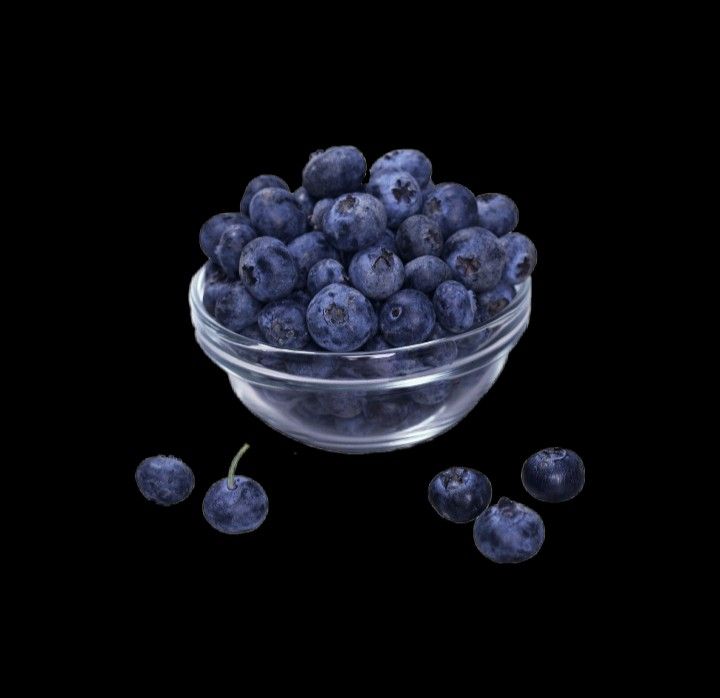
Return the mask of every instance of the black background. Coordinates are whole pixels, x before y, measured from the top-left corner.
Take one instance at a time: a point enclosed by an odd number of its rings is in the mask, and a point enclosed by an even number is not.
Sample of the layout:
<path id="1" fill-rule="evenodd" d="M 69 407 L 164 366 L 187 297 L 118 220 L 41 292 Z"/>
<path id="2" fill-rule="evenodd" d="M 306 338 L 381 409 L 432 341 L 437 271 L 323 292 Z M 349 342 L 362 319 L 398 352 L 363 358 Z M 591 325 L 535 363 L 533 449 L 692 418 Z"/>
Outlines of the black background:
<path id="1" fill-rule="evenodd" d="M 387 590 L 398 596 L 478 585 L 499 590 L 527 590 L 530 584 L 557 584 L 580 594 L 584 583 L 614 563 L 601 532 L 601 484 L 612 450 L 607 437 L 613 417 L 601 407 L 606 386 L 598 321 L 602 314 L 602 251 L 589 231 L 595 219 L 595 200 L 589 178 L 595 154 L 590 139 L 565 130 L 564 121 L 548 128 L 501 121 L 491 129 L 453 121 L 433 129 L 386 129 L 380 139 L 363 128 L 328 124 L 300 129 L 261 126 L 262 117 L 236 123 L 226 114 L 216 122 L 185 117 L 180 128 L 166 120 L 149 120 L 136 134 L 136 177 L 130 219 L 111 261 L 132 284 L 123 288 L 119 319 L 133 328 L 116 339 L 113 401 L 126 407 L 114 434 L 113 471 L 119 502 L 114 557 L 118 572 L 140 585 L 160 574 L 188 585 L 261 594 L 281 583 L 289 589 L 332 589 L 337 595 L 360 584 L 364 591 Z M 223 372 L 208 360 L 194 341 L 187 299 L 190 277 L 204 261 L 196 239 L 201 223 L 216 212 L 236 210 L 247 180 L 260 173 L 278 174 L 295 189 L 310 151 L 346 142 L 360 147 L 369 163 L 395 147 L 419 147 L 433 160 L 433 181 L 460 181 L 475 192 L 498 191 L 509 194 L 521 209 L 518 229 L 533 238 L 538 250 L 530 325 L 494 387 L 456 428 L 428 443 L 410 449 L 365 456 L 350 456 L 314 450 L 280 436 L 250 414 L 235 397 Z M 426 486 L 435 472 L 454 464 L 466 464 L 484 471 L 492 481 L 494 500 L 504 495 L 534 507 L 545 518 L 546 542 L 537 557 L 521 565 L 497 566 L 482 557 L 473 545 L 471 525 L 454 525 L 439 518 L 427 503 Z M 232 456 L 245 440 L 252 444 L 238 470 L 259 480 L 269 494 L 271 512 L 262 527 L 252 534 L 233 537 L 214 532 L 201 517 L 201 500 L 209 484 L 225 475 Z M 522 488 L 519 471 L 525 458 L 538 449 L 555 445 L 574 449 L 584 458 L 587 470 L 586 488 L 573 502 L 554 505 L 535 502 Z M 185 503 L 164 509 L 145 501 L 135 487 L 133 471 L 141 459 L 160 452 L 183 458 L 195 470 L 196 489 Z"/>

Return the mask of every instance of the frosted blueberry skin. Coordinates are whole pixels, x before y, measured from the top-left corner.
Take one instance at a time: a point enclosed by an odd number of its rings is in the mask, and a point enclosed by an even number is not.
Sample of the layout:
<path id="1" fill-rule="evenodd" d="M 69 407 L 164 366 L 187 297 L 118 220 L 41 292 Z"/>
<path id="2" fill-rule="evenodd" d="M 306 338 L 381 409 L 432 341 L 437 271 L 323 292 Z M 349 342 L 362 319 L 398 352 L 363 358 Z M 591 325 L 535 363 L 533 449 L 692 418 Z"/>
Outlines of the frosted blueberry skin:
<path id="1" fill-rule="evenodd" d="M 334 203 L 334 198 L 326 198 L 318 201 L 314 206 L 310 221 L 313 228 L 317 230 L 323 230 L 325 216 Z"/>
<path id="2" fill-rule="evenodd" d="M 218 322 L 231 331 L 239 333 L 246 327 L 255 323 L 258 318 L 258 314 L 262 308 L 262 303 L 251 295 L 240 281 L 224 284 L 216 298 L 214 308 L 214 316 Z"/>
<path id="3" fill-rule="evenodd" d="M 396 254 L 398 254 L 398 252 L 395 233 L 387 228 L 381 235 L 377 243 L 377 244 L 382 246 L 390 250 Z"/>
<path id="4" fill-rule="evenodd" d="M 502 496 L 497 504 L 488 508 L 477 517 L 473 529 L 474 542 L 479 551 L 490 560 L 497 563 L 518 563 L 529 559 L 536 555 L 544 543 L 545 531 L 543 521 L 536 511 Z"/>
<path id="5" fill-rule="evenodd" d="M 339 254 L 329 242 L 325 235 L 317 230 L 300 235 L 287 245 L 288 249 L 295 261 L 298 272 L 296 287 L 301 288 L 306 286 L 309 269 L 316 263 L 323 259 L 339 260 Z"/>
<path id="6" fill-rule="evenodd" d="M 383 204 L 377 199 L 369 194 L 359 193 L 353 193 L 337 198 L 324 217 L 324 231 L 335 248 L 345 251 L 356 251 L 377 243 L 387 224 L 387 215 Z"/>
<path id="7" fill-rule="evenodd" d="M 473 228 L 458 231 L 446 241 L 444 259 L 453 272 L 454 278 L 472 290 L 480 292 L 491 289 L 499 283 L 505 266 L 506 258 L 505 253 L 498 240 L 492 233 L 482 228 Z"/>
<path id="8" fill-rule="evenodd" d="M 408 288 L 413 288 L 429 295 L 433 293 L 440 284 L 453 278 L 453 273 L 448 264 L 438 257 L 430 255 L 425 255 L 414 259 L 408 262 L 405 266 L 405 286 Z"/>
<path id="9" fill-rule="evenodd" d="M 281 241 L 274 237 L 263 236 L 250 241 L 242 250 L 239 262 L 240 278 L 243 284 L 254 297 L 265 302 L 281 299 L 289 294 L 295 286 L 298 274 L 296 265 L 293 257 L 288 249 Z"/>
<path id="10" fill-rule="evenodd" d="M 195 483 L 193 472 L 184 462 L 173 456 L 160 455 L 144 459 L 135 470 L 135 482 L 143 496 L 148 500 L 163 506 L 170 506 L 185 500 L 193 490 Z"/>
<path id="11" fill-rule="evenodd" d="M 230 226 L 243 223 L 248 224 L 250 219 L 240 213 L 234 212 L 216 214 L 206 221 L 202 226 L 199 233 L 199 244 L 204 254 L 213 262 L 217 262 L 215 255 L 215 250 L 224 231 Z"/>
<path id="12" fill-rule="evenodd" d="M 244 192 L 240 202 L 240 212 L 248 217 L 251 200 L 257 192 L 265 188 L 279 188 L 289 191 L 289 187 L 283 179 L 274 175 L 260 175 L 250 180 Z"/>
<path id="13" fill-rule="evenodd" d="M 202 509 L 204 517 L 213 528 L 225 534 L 241 534 L 255 530 L 263 523 L 268 513 L 269 505 L 267 494 L 260 484 L 249 478 L 242 476 L 234 476 L 234 489 L 229 489 L 227 478 L 216 481 L 208 490 L 203 500 Z"/>
<path id="14" fill-rule="evenodd" d="M 301 186 L 292 193 L 298 202 L 302 211 L 306 218 L 307 227 L 310 227 L 310 223 L 312 215 L 316 202 L 314 198 L 310 196 L 306 189 Z"/>
<path id="15" fill-rule="evenodd" d="M 467 523 L 473 520 L 489 506 L 492 496 L 492 488 L 489 479 L 482 473 L 474 469 L 463 467 L 452 467 L 437 474 L 431 481 L 428 488 L 428 499 L 434 510 L 442 517 L 454 523 Z"/>
<path id="16" fill-rule="evenodd" d="M 353 258 L 349 267 L 349 276 L 352 284 L 368 298 L 372 300 L 382 300 L 386 299 L 402 288 L 405 276 L 404 267 L 399 257 L 390 250 L 379 246 L 373 246 L 360 251 Z"/>
<path id="17" fill-rule="evenodd" d="M 519 284 L 531 275 L 537 263 L 537 250 L 531 240 L 521 233 L 511 232 L 498 240 L 506 256 L 506 265 L 503 272 L 503 280 L 510 284 Z"/>
<path id="18" fill-rule="evenodd" d="M 370 168 L 370 174 L 373 175 L 382 170 L 403 170 L 413 176 L 420 188 L 426 187 L 430 181 L 432 173 L 432 164 L 428 157 L 420 151 L 415 149 L 398 149 L 389 152 L 377 159 Z"/>
<path id="19" fill-rule="evenodd" d="M 320 290 L 333 283 L 342 283 L 347 284 L 349 279 L 341 263 L 334 258 L 329 259 L 323 259 L 315 263 L 310 269 L 307 276 L 307 288 L 311 296 L 315 296 Z"/>
<path id="20" fill-rule="evenodd" d="M 404 263 L 419 257 L 430 255 L 439 256 L 442 252 L 444 241 L 443 235 L 436 223 L 428 217 L 420 214 L 411 216 L 401 223 L 397 232 L 396 239 L 397 251 Z"/>
<path id="21" fill-rule="evenodd" d="M 385 302 L 380 313 L 380 330 L 385 340 L 394 347 L 399 347 L 424 342 L 432 331 L 435 324 L 435 315 L 432 303 L 424 293 L 411 289 L 403 289 L 392 296 Z"/>
<path id="22" fill-rule="evenodd" d="M 302 173 L 302 185 L 312 197 L 319 199 L 336 197 L 347 192 L 360 191 L 367 167 L 363 154 L 356 148 L 352 146 L 337 146 L 312 154 Z"/>
<path id="23" fill-rule="evenodd" d="M 496 193 L 486 193 L 478 196 L 476 200 L 480 226 L 489 230 L 499 237 L 504 235 L 515 229 L 519 220 L 519 211 L 514 201 L 505 195 Z"/>
<path id="24" fill-rule="evenodd" d="M 306 324 L 304 308 L 297 303 L 289 300 L 283 300 L 269 303 L 261 310 L 257 318 L 257 322 L 264 340 L 272 346 L 287 349 L 303 349 L 308 343 L 310 339 Z"/>
<path id="25" fill-rule="evenodd" d="M 478 225 L 478 216 L 476 199 L 470 190 L 458 183 L 442 183 L 437 186 L 430 197 L 425 201 L 422 212 L 436 223 L 446 239 L 452 234 L 461 229 Z"/>
<path id="26" fill-rule="evenodd" d="M 239 258 L 242 250 L 246 244 L 257 236 L 255 231 L 248 221 L 235 224 L 228 226 L 222 234 L 214 252 L 214 257 L 229 280 L 237 280 L 239 276 Z"/>
<path id="27" fill-rule="evenodd" d="M 334 283 L 322 289 L 312 300 L 307 311 L 307 325 L 311 336 L 318 345 L 330 351 L 345 352 L 355 351 L 377 332 L 377 317 L 371 303 L 361 292 L 344 284 Z"/>
<path id="28" fill-rule="evenodd" d="M 249 210 L 251 223 L 259 235 L 275 237 L 286 243 L 292 240 L 305 231 L 306 227 L 306 218 L 299 203 L 292 193 L 284 189 L 278 188 L 265 188 L 257 192 L 251 201 Z"/>
<path id="29" fill-rule="evenodd" d="M 422 195 L 418 183 L 409 173 L 398 170 L 382 170 L 375 173 L 370 179 L 367 186 L 367 191 L 381 201 L 385 208 L 387 215 L 387 224 L 389 228 L 395 229 L 407 218 L 419 212 L 422 206 Z"/>
<path id="30" fill-rule="evenodd" d="M 433 305 L 437 321 L 445 329 L 454 334 L 461 333 L 468 330 L 474 325 L 476 313 L 476 302 L 474 293 L 461 284 L 455 281 L 445 281 L 437 287 L 433 297 Z"/>
<path id="31" fill-rule="evenodd" d="M 505 283 L 500 283 L 494 288 L 476 295 L 477 304 L 476 309 L 476 317 L 475 324 L 481 324 L 499 315 L 509 304 L 516 295 L 516 291 L 513 285 Z"/>
<path id="32" fill-rule="evenodd" d="M 571 500 L 580 493 L 584 486 L 585 480 L 585 469 L 582 459 L 572 450 L 555 447 L 541 450 L 528 458 L 523 465 L 521 473 L 522 483 L 529 494 L 540 501 L 557 503 Z"/>

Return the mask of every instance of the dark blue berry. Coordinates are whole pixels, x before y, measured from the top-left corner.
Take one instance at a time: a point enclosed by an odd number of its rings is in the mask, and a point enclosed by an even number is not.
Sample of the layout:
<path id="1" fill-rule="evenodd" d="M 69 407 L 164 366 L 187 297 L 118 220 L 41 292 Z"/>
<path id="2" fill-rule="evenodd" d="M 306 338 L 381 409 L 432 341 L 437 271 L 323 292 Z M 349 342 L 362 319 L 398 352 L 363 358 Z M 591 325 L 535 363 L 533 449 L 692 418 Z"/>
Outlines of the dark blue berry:
<path id="1" fill-rule="evenodd" d="M 262 306 L 261 302 L 251 295 L 241 282 L 226 283 L 215 300 L 214 315 L 218 322 L 230 330 L 239 333 L 246 327 L 256 322 Z"/>
<path id="2" fill-rule="evenodd" d="M 519 218 L 519 211 L 514 201 L 505 195 L 496 193 L 488 193 L 477 196 L 477 207 L 480 226 L 489 230 L 499 237 L 505 235 L 516 228 Z"/>
<path id="3" fill-rule="evenodd" d="M 224 478 L 215 482 L 208 490 L 203 500 L 202 509 L 204 517 L 213 528 L 225 534 L 239 534 L 253 531 L 261 525 L 267 516 L 269 505 L 267 494 L 260 484 L 250 478 L 236 475 L 233 479 L 233 488 L 228 487 L 228 479 Z"/>
<path id="4" fill-rule="evenodd" d="M 359 193 L 352 193 L 338 198 L 326 214 L 324 220 L 324 230 L 331 242 L 337 249 L 347 251 L 357 251 L 365 247 L 376 244 L 381 235 L 386 228 L 387 220 L 385 209 L 380 201 L 369 194 Z"/>
<path id="5" fill-rule="evenodd" d="M 135 480 L 140 491 L 146 499 L 163 506 L 168 506 L 176 504 L 186 499 L 193 490 L 195 482 L 192 470 L 181 460 L 172 456 L 159 455 L 145 459 L 140 463 L 135 472 Z"/>
<path id="6" fill-rule="evenodd" d="M 411 345 L 425 341 L 432 331 L 435 324 L 435 315 L 431 301 L 422 292 L 411 289 L 400 290 L 387 300 L 383 306 L 380 315 L 380 329 L 385 340 L 394 347 Z"/>
<path id="7" fill-rule="evenodd" d="M 437 287 L 433 297 L 433 305 L 437 321 L 449 332 L 456 334 L 469 330 L 474 325 L 476 310 L 476 302 L 474 293 L 461 284 L 455 281 L 445 281 Z"/>
<path id="8" fill-rule="evenodd" d="M 439 227 L 445 239 L 458 230 L 469 227 L 478 225 L 478 216 L 476 199 L 470 190 L 460 184 L 452 183 L 444 183 L 437 186 L 430 197 L 424 202 L 423 213 L 433 220 Z"/>
<path id="9" fill-rule="evenodd" d="M 249 211 L 250 203 L 255 194 L 262 189 L 267 188 L 280 188 L 289 191 L 289 187 L 284 180 L 274 175 L 260 175 L 250 180 L 241 198 L 240 207 L 240 212 L 245 215 L 249 215 Z"/>
<path id="10" fill-rule="evenodd" d="M 402 222 L 397 230 L 396 241 L 399 256 L 405 263 L 422 256 L 431 255 L 440 256 L 444 241 L 442 233 L 436 223 L 426 215 L 413 215 Z"/>
<path id="11" fill-rule="evenodd" d="M 302 173 L 302 184 L 310 195 L 318 199 L 336 197 L 342 194 L 360 190 L 367 166 L 364 156 L 358 149 L 352 146 L 337 146 L 312 154 Z"/>
<path id="12" fill-rule="evenodd" d="M 426 341 L 444 340 L 426 349 L 422 355 L 422 361 L 426 366 L 436 367 L 448 365 L 454 362 L 458 354 L 458 345 L 456 341 L 447 339 L 452 335 L 437 322 Z"/>
<path id="13" fill-rule="evenodd" d="M 355 254 L 349 266 L 349 277 L 355 287 L 371 300 L 384 300 L 401 288 L 405 279 L 404 267 L 399 257 L 389 250 L 380 246 L 372 246 Z"/>
<path id="14" fill-rule="evenodd" d="M 211 261 L 216 262 L 215 253 L 216 248 L 224 231 L 230 226 L 243 223 L 248 224 L 250 219 L 240 213 L 234 212 L 216 214 L 204 223 L 199 232 L 199 240 L 200 246 L 203 252 Z"/>
<path id="15" fill-rule="evenodd" d="M 486 322 L 500 314 L 509 304 L 516 294 L 515 288 L 511 285 L 506 283 L 500 283 L 494 288 L 484 292 L 477 294 L 476 324 Z"/>
<path id="16" fill-rule="evenodd" d="M 392 230 L 386 229 L 381 235 L 377 243 L 377 244 L 390 250 L 396 254 L 398 254 L 397 244 L 396 243 L 396 237 Z"/>
<path id="17" fill-rule="evenodd" d="M 381 170 L 371 176 L 366 190 L 381 201 L 385 208 L 387 215 L 387 225 L 394 230 L 407 218 L 417 213 L 422 208 L 422 197 L 419 185 L 409 173 L 398 170 L 389 171 Z"/>
<path id="18" fill-rule="evenodd" d="M 311 197 L 304 187 L 300 187 L 293 192 L 293 193 L 301 208 L 306 218 L 307 227 L 310 227 L 312 214 L 316 203 L 315 199 Z"/>
<path id="19" fill-rule="evenodd" d="M 278 238 L 262 236 L 250 241 L 242 250 L 239 262 L 240 278 L 243 284 L 254 297 L 262 301 L 278 300 L 288 295 L 295 286 L 298 274 L 294 259 L 287 247 Z"/>
<path id="20" fill-rule="evenodd" d="M 335 258 L 323 259 L 315 263 L 310 269 L 307 276 L 307 288 L 311 297 L 315 295 L 325 287 L 333 283 L 348 283 L 349 279 L 341 263 Z"/>
<path id="21" fill-rule="evenodd" d="M 315 263 L 323 259 L 339 259 L 339 254 L 329 242 L 325 235 L 317 230 L 300 236 L 288 244 L 288 249 L 294 258 L 298 272 L 296 286 L 301 288 L 306 286 L 308 271 Z"/>
<path id="22" fill-rule="evenodd" d="M 511 232 L 499 239 L 499 243 L 505 252 L 506 258 L 506 265 L 503 274 L 503 279 L 511 284 L 519 284 L 531 275 L 537 263 L 537 250 L 531 240 L 521 233 Z"/>
<path id="23" fill-rule="evenodd" d="M 334 202 L 334 198 L 326 198 L 319 200 L 315 205 L 311 217 L 310 222 L 313 228 L 317 230 L 324 230 L 324 224 L 325 216 L 332 206 Z"/>
<path id="24" fill-rule="evenodd" d="M 242 250 L 247 243 L 256 237 L 256 233 L 248 221 L 227 226 L 223 233 L 215 249 L 215 258 L 226 275 L 228 279 L 235 280 L 239 277 L 239 258 Z"/>
<path id="25" fill-rule="evenodd" d="M 453 271 L 455 279 L 471 289 L 479 292 L 491 289 L 497 285 L 501 279 L 506 259 L 505 254 L 497 238 L 490 232 L 482 228 L 474 228 L 458 231 L 446 241 L 444 259 Z"/>
<path id="26" fill-rule="evenodd" d="M 432 165 L 430 161 L 421 151 L 413 149 L 399 149 L 387 153 L 374 162 L 370 170 L 371 175 L 383 170 L 402 170 L 412 175 L 422 189 L 426 187 L 430 181 L 432 173 Z"/>
<path id="27" fill-rule="evenodd" d="M 555 447 L 541 450 L 526 460 L 522 467 L 521 478 L 525 489 L 535 498 L 542 501 L 555 503 L 567 501 L 577 496 L 584 487 L 585 477 L 585 469 L 582 459 L 572 450 Z"/>
<path id="28" fill-rule="evenodd" d="M 304 308 L 295 302 L 288 300 L 282 300 L 267 304 L 260 312 L 257 318 L 259 328 L 266 342 L 273 346 L 286 349 L 303 349 L 307 344 L 310 338 L 307 329 Z"/>
<path id="29" fill-rule="evenodd" d="M 449 266 L 441 258 L 430 255 L 425 255 L 411 260 L 405 266 L 405 286 L 411 288 L 421 291 L 426 294 L 431 295 L 440 284 L 453 278 L 453 273 Z"/>
<path id="30" fill-rule="evenodd" d="M 467 523 L 473 520 L 489 506 L 492 496 L 492 488 L 489 479 L 482 473 L 474 469 L 456 466 L 439 473 L 431 480 L 428 489 L 428 498 L 434 510 L 442 517 L 454 523 Z"/>
<path id="31" fill-rule="evenodd" d="M 265 188 L 257 192 L 251 201 L 249 210 L 251 223 L 260 235 L 275 237 L 286 243 L 292 240 L 305 231 L 306 227 L 306 218 L 298 201 L 291 192 L 280 188 Z"/>

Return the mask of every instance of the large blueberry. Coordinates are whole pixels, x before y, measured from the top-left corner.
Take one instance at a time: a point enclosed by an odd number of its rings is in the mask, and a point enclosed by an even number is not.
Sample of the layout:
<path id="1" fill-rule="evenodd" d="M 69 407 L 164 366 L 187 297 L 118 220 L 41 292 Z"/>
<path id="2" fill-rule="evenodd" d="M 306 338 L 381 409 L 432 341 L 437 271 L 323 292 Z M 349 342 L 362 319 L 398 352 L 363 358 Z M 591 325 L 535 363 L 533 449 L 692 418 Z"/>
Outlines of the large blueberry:
<path id="1" fill-rule="evenodd" d="M 208 313 L 214 316 L 218 298 L 222 295 L 228 287 L 232 285 L 232 282 L 228 281 L 217 281 L 205 284 L 203 296 L 203 304 Z"/>
<path id="2" fill-rule="evenodd" d="M 280 188 L 265 188 L 256 193 L 250 204 L 250 219 L 253 225 L 260 235 L 276 237 L 284 242 L 290 241 L 305 231 L 306 225 L 306 217 L 298 201 L 291 192 Z"/>
<path id="3" fill-rule="evenodd" d="M 385 340 L 391 345 L 397 347 L 424 342 L 432 331 L 435 324 L 435 315 L 432 304 L 428 297 L 420 291 L 409 289 L 399 291 L 387 300 L 383 306 L 380 315 L 380 329 Z"/>
<path id="4" fill-rule="evenodd" d="M 324 220 L 324 230 L 331 242 L 337 249 L 347 251 L 356 251 L 376 243 L 386 228 L 387 220 L 387 214 L 381 202 L 370 194 L 358 193 L 351 193 L 337 199 L 326 214 Z"/>
<path id="5" fill-rule="evenodd" d="M 230 226 L 250 222 L 246 216 L 236 212 L 229 212 L 214 215 L 204 223 L 199 232 L 199 244 L 204 254 L 212 261 L 217 262 L 215 255 L 216 248 L 224 231 Z"/>
<path id="6" fill-rule="evenodd" d="M 484 291 L 495 287 L 501 279 L 506 259 L 505 254 L 497 238 L 490 232 L 482 228 L 473 228 L 459 231 L 446 241 L 444 259 L 453 271 L 455 279 L 471 289 L 477 291 Z"/>
<path id="7" fill-rule="evenodd" d="M 505 252 L 506 258 L 506 265 L 503 274 L 503 279 L 511 284 L 519 284 L 531 275 L 537 263 L 537 251 L 532 241 L 522 233 L 511 232 L 499 239 L 499 243 Z"/>
<path id="8" fill-rule="evenodd" d="M 405 276 L 404 267 L 399 257 L 389 250 L 380 246 L 373 246 L 356 253 L 349 266 L 349 275 L 353 285 L 371 300 L 384 300 L 402 288 Z"/>
<path id="9" fill-rule="evenodd" d="M 454 523 L 467 523 L 473 520 L 489 506 L 492 496 L 492 489 L 490 481 L 483 473 L 470 468 L 456 466 L 438 473 L 431 481 L 428 488 L 428 498 L 434 510 L 442 517 Z"/>
<path id="10" fill-rule="evenodd" d="M 499 237 L 505 235 L 516 228 L 519 218 L 519 211 L 514 201 L 505 195 L 497 193 L 487 193 L 477 196 L 477 207 L 479 218 L 479 225 L 489 230 Z"/>
<path id="11" fill-rule="evenodd" d="M 337 146 L 312 154 L 302 173 L 302 184 L 310 195 L 318 199 L 333 197 L 346 193 L 360 190 L 367 166 L 363 154 L 356 148 L 352 146 Z"/>
<path id="12" fill-rule="evenodd" d="M 247 477 L 241 476 L 233 476 L 233 488 L 228 487 L 228 479 L 224 478 L 215 482 L 208 490 L 203 500 L 202 509 L 204 517 L 213 528 L 225 534 L 240 534 L 255 530 L 262 524 L 268 514 L 269 504 L 266 492 L 258 482 Z"/>
<path id="13" fill-rule="evenodd" d="M 528 458 L 522 466 L 521 475 L 522 482 L 527 492 L 538 500 L 555 503 L 567 501 L 577 496 L 584 487 L 585 479 L 585 469 L 582 459 L 573 450 L 554 447 L 541 450 Z"/>
<path id="14" fill-rule="evenodd" d="M 245 215 L 249 215 L 249 211 L 250 203 L 255 194 L 262 189 L 267 188 L 280 188 L 289 191 L 289 187 L 283 179 L 274 175 L 260 175 L 250 180 L 241 198 L 240 207 L 240 212 Z"/>
<path id="15" fill-rule="evenodd" d="M 398 149 L 387 153 L 374 162 L 370 169 L 371 175 L 383 170 L 402 170 L 412 175 L 422 189 L 426 187 L 430 181 L 432 173 L 432 165 L 430 160 L 421 151 L 413 149 Z"/>
<path id="16" fill-rule="evenodd" d="M 155 503 L 165 506 L 174 505 L 186 499 L 193 490 L 195 482 L 192 470 L 181 460 L 172 456 L 159 455 L 145 459 L 140 463 L 135 472 L 135 480 L 140 491 L 145 498 Z"/>
<path id="17" fill-rule="evenodd" d="M 506 283 L 500 283 L 494 288 L 484 292 L 477 294 L 476 320 L 475 324 L 486 322 L 500 314 L 509 304 L 516 294 L 515 288 L 511 285 Z"/>
<path id="18" fill-rule="evenodd" d="M 310 334 L 316 343 L 329 351 L 344 352 L 355 351 L 377 332 L 377 317 L 369 300 L 357 290 L 344 284 L 334 283 L 322 289 L 312 300 L 307 311 L 307 323 Z"/>
<path id="19" fill-rule="evenodd" d="M 295 286 L 298 274 L 296 265 L 292 255 L 286 246 L 278 238 L 262 236 L 250 241 L 243 249 L 240 256 L 239 264 L 241 281 L 252 295 L 259 300 L 264 301 L 278 300 L 288 295 Z"/>
<path id="20" fill-rule="evenodd" d="M 478 225 L 478 216 L 476 199 L 470 190 L 458 183 L 442 183 L 437 186 L 430 197 L 424 202 L 423 213 L 432 219 L 438 226 L 446 239 L 455 232 L 463 228 Z"/>
<path id="21" fill-rule="evenodd" d="M 257 318 L 258 325 L 263 337 L 269 345 L 286 349 L 303 349 L 307 344 L 310 338 L 307 329 L 304 308 L 293 301 L 285 300 L 269 303 L 261 310 Z"/>
<path id="22" fill-rule="evenodd" d="M 448 264 L 438 257 L 430 255 L 425 255 L 411 260 L 405 266 L 405 286 L 411 288 L 421 291 L 426 294 L 431 295 L 440 284 L 453 278 L 453 273 Z"/>
<path id="23" fill-rule="evenodd" d="M 246 327 L 256 322 L 262 306 L 261 302 L 251 295 L 241 282 L 233 282 L 224 285 L 215 302 L 214 315 L 218 322 L 234 332 L 240 332 Z"/>
<path id="24" fill-rule="evenodd" d="M 310 269 L 307 276 L 307 289 L 311 296 L 316 295 L 320 290 L 333 283 L 348 283 L 349 279 L 341 263 L 335 257 L 327 259 L 322 259 L 314 264 Z"/>
<path id="25" fill-rule="evenodd" d="M 317 230 L 301 235 L 288 244 L 288 248 L 295 261 L 298 272 L 297 287 L 305 287 L 309 269 L 317 262 L 323 259 L 339 259 L 339 254 L 329 242 L 325 235 Z"/>
<path id="26" fill-rule="evenodd" d="M 324 230 L 324 224 L 325 216 L 332 206 L 335 200 L 334 198 L 327 198 L 319 200 L 315 205 L 310 220 L 312 227 L 317 230 Z"/>
<path id="27" fill-rule="evenodd" d="M 389 171 L 385 170 L 380 170 L 371 177 L 366 190 L 382 202 L 387 213 L 387 225 L 394 230 L 407 218 L 417 213 L 422 208 L 422 197 L 419 185 L 409 173 L 398 170 Z"/>
<path id="28" fill-rule="evenodd" d="M 497 504 L 488 508 L 477 517 L 473 529 L 473 535 L 476 547 L 486 557 L 495 563 L 518 563 L 531 558 L 538 553 L 544 541 L 545 531 L 542 519 L 534 510 L 502 496 Z"/>
<path id="29" fill-rule="evenodd" d="M 432 255 L 439 256 L 443 248 L 444 238 L 437 224 L 431 219 L 424 215 L 413 215 L 402 222 L 397 230 L 396 241 L 399 256 L 405 263 L 420 256 Z"/>
<path id="30" fill-rule="evenodd" d="M 433 305 L 437 321 L 449 332 L 456 334 L 469 330 L 474 325 L 476 310 L 475 293 L 456 281 L 445 281 L 437 287 L 433 297 Z"/>
<path id="31" fill-rule="evenodd" d="M 248 221 L 239 223 L 233 224 L 225 228 L 215 249 L 215 258 L 227 277 L 232 280 L 236 280 L 239 275 L 239 259 L 242 249 L 248 242 L 256 237 L 256 233 Z"/>

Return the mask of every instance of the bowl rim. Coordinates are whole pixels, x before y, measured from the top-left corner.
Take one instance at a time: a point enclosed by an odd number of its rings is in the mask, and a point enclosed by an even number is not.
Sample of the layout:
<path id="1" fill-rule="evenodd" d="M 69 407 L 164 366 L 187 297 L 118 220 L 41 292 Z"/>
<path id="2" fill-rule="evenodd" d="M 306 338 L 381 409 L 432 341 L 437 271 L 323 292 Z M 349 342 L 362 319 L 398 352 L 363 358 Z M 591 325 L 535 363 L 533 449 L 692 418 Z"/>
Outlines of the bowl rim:
<path id="1" fill-rule="evenodd" d="M 269 353 L 282 357 L 324 357 L 347 358 L 355 360 L 365 357 L 386 357 L 391 354 L 412 353 L 441 346 L 443 343 L 454 342 L 470 339 L 490 329 L 500 326 L 513 319 L 526 303 L 530 295 L 532 283 L 530 277 L 516 286 L 516 295 L 502 312 L 487 322 L 463 333 L 455 334 L 415 344 L 372 351 L 336 352 L 288 349 L 272 346 L 237 333 L 223 326 L 207 311 L 202 301 L 206 265 L 204 264 L 193 276 L 190 283 L 189 298 L 191 309 L 199 318 L 204 326 L 210 329 L 224 341 L 247 350 Z M 484 342 L 476 347 L 476 352 L 484 348 Z"/>

